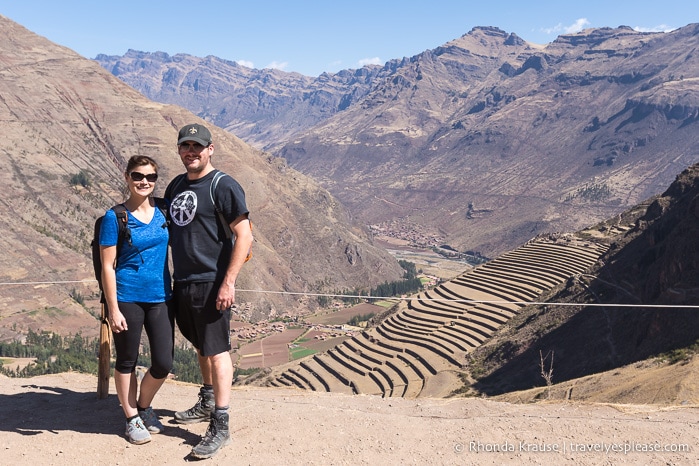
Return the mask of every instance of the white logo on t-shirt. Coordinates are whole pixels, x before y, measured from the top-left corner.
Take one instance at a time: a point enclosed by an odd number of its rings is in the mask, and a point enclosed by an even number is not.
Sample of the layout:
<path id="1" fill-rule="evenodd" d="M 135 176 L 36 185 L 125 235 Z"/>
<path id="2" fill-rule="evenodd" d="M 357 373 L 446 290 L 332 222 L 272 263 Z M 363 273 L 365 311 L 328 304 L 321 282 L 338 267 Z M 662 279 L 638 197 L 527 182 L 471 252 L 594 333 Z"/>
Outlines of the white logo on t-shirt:
<path id="1" fill-rule="evenodd" d="M 170 207 L 170 214 L 174 223 L 179 226 L 184 226 L 190 224 L 194 217 L 197 209 L 197 195 L 192 191 L 184 191 L 176 196 Z"/>

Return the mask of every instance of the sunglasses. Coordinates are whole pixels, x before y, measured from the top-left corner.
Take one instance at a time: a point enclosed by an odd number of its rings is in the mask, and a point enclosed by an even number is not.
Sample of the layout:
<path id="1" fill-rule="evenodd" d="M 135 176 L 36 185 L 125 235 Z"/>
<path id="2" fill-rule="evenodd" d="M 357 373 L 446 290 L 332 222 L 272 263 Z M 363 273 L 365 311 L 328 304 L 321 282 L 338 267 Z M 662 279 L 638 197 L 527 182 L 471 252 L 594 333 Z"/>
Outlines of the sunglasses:
<path id="1" fill-rule="evenodd" d="M 157 181 L 158 177 L 158 173 L 154 173 L 146 174 L 134 171 L 129 174 L 130 178 L 134 181 L 138 182 L 143 180 L 145 178 L 149 183 L 153 183 Z"/>
<path id="2" fill-rule="evenodd" d="M 198 143 L 192 143 L 182 142 L 178 147 L 179 150 L 182 151 L 192 150 L 198 153 L 200 153 L 204 149 L 210 146 L 205 146 Z"/>

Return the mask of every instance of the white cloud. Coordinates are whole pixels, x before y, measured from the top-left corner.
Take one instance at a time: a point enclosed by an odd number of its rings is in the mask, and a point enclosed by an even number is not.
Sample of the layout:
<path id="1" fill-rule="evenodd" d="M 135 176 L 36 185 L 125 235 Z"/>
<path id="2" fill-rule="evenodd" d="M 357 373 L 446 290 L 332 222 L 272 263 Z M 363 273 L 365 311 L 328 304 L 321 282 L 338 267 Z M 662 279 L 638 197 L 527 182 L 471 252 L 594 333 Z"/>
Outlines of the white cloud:
<path id="1" fill-rule="evenodd" d="M 640 32 L 670 32 L 678 28 L 676 28 L 663 24 L 653 27 L 645 27 L 637 26 L 633 27 L 634 30 Z"/>
<path id="2" fill-rule="evenodd" d="M 274 69 L 283 70 L 288 67 L 288 62 L 281 62 L 273 61 L 264 68 L 269 68 Z"/>
<path id="3" fill-rule="evenodd" d="M 585 18 L 578 18 L 573 24 L 566 26 L 560 23 L 553 27 L 547 28 L 542 28 L 541 31 L 547 34 L 570 34 L 579 32 L 592 24 Z"/>
<path id="4" fill-rule="evenodd" d="M 254 68 L 254 63 L 250 61 L 244 60 L 237 60 L 236 63 L 242 66 L 249 68 Z"/>
<path id="5" fill-rule="evenodd" d="M 359 66 L 362 67 L 366 65 L 379 65 L 383 64 L 383 63 L 379 57 L 374 57 L 372 58 L 368 58 L 360 59 L 358 62 Z"/>
<path id="6" fill-rule="evenodd" d="M 585 18 L 581 18 L 576 20 L 573 24 L 565 28 L 565 33 L 567 34 L 580 32 L 582 30 L 591 25 L 591 23 Z"/>

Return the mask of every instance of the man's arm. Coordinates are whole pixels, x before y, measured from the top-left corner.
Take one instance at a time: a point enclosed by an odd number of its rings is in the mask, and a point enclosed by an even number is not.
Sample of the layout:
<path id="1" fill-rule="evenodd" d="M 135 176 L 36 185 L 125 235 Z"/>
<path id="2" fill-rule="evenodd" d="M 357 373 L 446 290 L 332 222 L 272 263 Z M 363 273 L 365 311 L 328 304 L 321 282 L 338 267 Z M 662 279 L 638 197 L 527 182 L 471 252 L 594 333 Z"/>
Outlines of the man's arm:
<path id="1" fill-rule="evenodd" d="M 231 307 L 235 302 L 235 284 L 238 275 L 245 261 L 253 241 L 252 229 L 248 217 L 247 213 L 236 218 L 230 225 L 231 230 L 235 239 L 234 246 L 224 279 L 218 292 L 216 304 L 218 310 L 222 311 Z"/>

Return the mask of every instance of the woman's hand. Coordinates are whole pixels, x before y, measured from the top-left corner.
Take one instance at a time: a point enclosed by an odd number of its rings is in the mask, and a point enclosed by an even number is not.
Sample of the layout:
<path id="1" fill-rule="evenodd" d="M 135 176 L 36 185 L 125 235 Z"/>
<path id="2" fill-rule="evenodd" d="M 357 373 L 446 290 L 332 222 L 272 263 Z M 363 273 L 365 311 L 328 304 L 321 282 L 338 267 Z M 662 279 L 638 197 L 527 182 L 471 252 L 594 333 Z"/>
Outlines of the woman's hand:
<path id="1" fill-rule="evenodd" d="M 113 312 L 110 308 L 110 326 L 113 332 L 117 333 L 128 330 L 127 322 L 124 316 L 118 309 Z"/>

